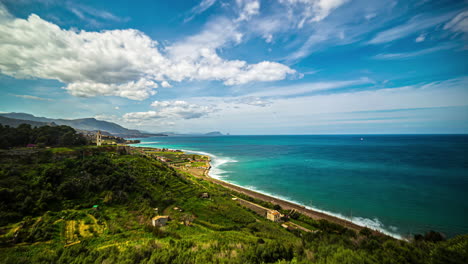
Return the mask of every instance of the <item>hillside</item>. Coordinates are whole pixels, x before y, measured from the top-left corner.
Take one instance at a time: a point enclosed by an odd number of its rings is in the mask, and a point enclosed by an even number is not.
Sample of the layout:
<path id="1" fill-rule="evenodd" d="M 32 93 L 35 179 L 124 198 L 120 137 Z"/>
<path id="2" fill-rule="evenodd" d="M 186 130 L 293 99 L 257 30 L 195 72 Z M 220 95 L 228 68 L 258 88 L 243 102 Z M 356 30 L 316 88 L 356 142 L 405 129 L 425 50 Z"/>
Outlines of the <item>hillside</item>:
<path id="1" fill-rule="evenodd" d="M 76 129 L 82 130 L 93 131 L 100 130 L 108 132 L 115 136 L 126 137 L 134 137 L 157 136 L 164 136 L 161 134 L 154 134 L 142 133 L 137 130 L 128 129 L 114 123 L 106 121 L 98 120 L 94 118 L 70 119 L 55 119 L 43 117 L 37 117 L 33 115 L 24 113 L 4 113 L 0 115 L 0 116 L 12 119 L 33 121 L 43 123 L 54 123 L 58 125 L 64 125 L 72 127 Z"/>
<path id="2" fill-rule="evenodd" d="M 360 233 L 323 221 L 315 221 L 300 215 L 294 222 L 314 231 L 288 230 L 241 206 L 232 199 L 232 194 L 240 195 L 211 182 L 196 178 L 182 171 L 178 171 L 157 160 L 134 151 L 129 155 L 112 147 L 86 147 L 0 151 L 0 257 L 3 263 L 338 263 L 462 263 L 468 255 L 468 236 L 460 237 L 438 243 L 439 237 L 425 236 L 411 243 L 384 236 L 377 236 L 365 229 Z M 149 220 L 157 214 L 170 216 L 168 225 L 154 228 Z M 202 193 L 209 193 L 209 198 L 202 198 Z M 195 158 L 192 153 L 186 158 Z"/>
<path id="3" fill-rule="evenodd" d="M 0 116 L 0 124 L 5 126 L 7 125 L 11 127 L 17 127 L 21 124 L 28 124 L 34 127 L 39 127 L 48 125 L 51 126 L 56 125 L 53 123 L 41 122 L 35 121 L 25 120 L 10 118 L 2 116 Z"/>

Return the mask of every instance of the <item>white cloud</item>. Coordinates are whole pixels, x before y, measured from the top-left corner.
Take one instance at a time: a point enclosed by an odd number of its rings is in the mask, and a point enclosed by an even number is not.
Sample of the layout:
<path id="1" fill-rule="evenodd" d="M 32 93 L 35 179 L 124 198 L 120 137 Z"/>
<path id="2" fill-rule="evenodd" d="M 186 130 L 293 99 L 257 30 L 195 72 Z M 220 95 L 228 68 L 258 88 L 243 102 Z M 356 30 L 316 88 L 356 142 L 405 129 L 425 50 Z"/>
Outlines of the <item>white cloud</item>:
<path id="1" fill-rule="evenodd" d="M 67 85 L 65 89 L 69 91 L 71 95 L 82 97 L 92 97 L 100 95 L 113 96 L 118 96 L 134 100 L 141 100 L 145 99 L 150 95 L 157 94 L 153 89 L 159 87 L 155 82 L 143 78 L 136 81 L 132 81 L 122 84 L 110 84 L 90 82 L 75 82 Z"/>
<path id="2" fill-rule="evenodd" d="M 275 62 L 264 61 L 257 64 L 249 65 L 245 66 L 242 71 L 233 68 L 229 79 L 224 82 L 226 85 L 230 85 L 243 84 L 255 81 L 275 81 L 285 79 L 288 74 L 293 74 L 296 72 L 285 65 Z"/>
<path id="3" fill-rule="evenodd" d="M 161 86 L 165 88 L 169 88 L 173 86 L 169 83 L 170 82 L 164 81 L 162 83 L 161 81 Z"/>
<path id="4" fill-rule="evenodd" d="M 94 19 L 100 19 L 113 21 L 118 22 L 124 21 L 128 21 L 128 18 L 121 18 L 112 14 L 112 13 L 106 11 L 95 9 L 91 7 L 74 3 L 70 2 L 67 2 L 67 8 L 78 17 L 83 20 L 88 21 L 90 21 L 94 23 L 99 23 Z"/>
<path id="5" fill-rule="evenodd" d="M 231 99 L 226 100 L 227 103 L 243 104 L 247 105 L 256 106 L 265 107 L 271 104 L 272 102 L 268 100 L 263 99 L 259 97 L 251 96 L 245 96 L 247 97 L 243 97 Z"/>
<path id="6" fill-rule="evenodd" d="M 453 30 L 451 31 L 459 32 L 468 33 L 468 11 L 465 11 L 460 13 L 450 21 L 444 26 L 444 29 Z"/>
<path id="7" fill-rule="evenodd" d="M 297 85 L 293 85 L 282 87 L 272 87 L 265 91 L 262 91 L 249 94 L 248 96 L 265 97 L 282 97 L 302 95 L 315 92 L 330 90 L 359 85 L 365 85 L 373 83 L 373 81 L 366 77 L 354 80 L 340 81 L 317 82 L 307 83 Z"/>
<path id="8" fill-rule="evenodd" d="M 373 57 L 374 59 L 387 60 L 398 59 L 402 59 L 414 57 L 423 55 L 428 54 L 439 51 L 444 50 L 452 49 L 456 47 L 456 45 L 452 43 L 448 43 L 442 45 L 430 48 L 420 50 L 412 52 L 398 53 L 387 53 L 379 54 Z"/>
<path id="9" fill-rule="evenodd" d="M 237 21 L 249 20 L 252 16 L 259 14 L 260 4 L 261 3 L 257 0 L 236 0 L 237 5 L 240 9 L 240 13 L 238 18 Z"/>
<path id="10" fill-rule="evenodd" d="M 424 34 L 422 34 L 418 36 L 415 40 L 415 42 L 419 42 L 417 43 L 425 41 L 426 37 L 426 35 Z"/>
<path id="11" fill-rule="evenodd" d="M 214 107 L 191 104 L 185 101 L 177 101 L 155 101 L 150 105 L 158 110 L 155 111 L 153 110 L 145 112 L 138 112 L 128 113 L 123 116 L 124 120 L 128 122 L 137 122 L 148 121 L 154 119 L 190 119 L 199 118 L 207 115 L 215 111 Z"/>
<path id="12" fill-rule="evenodd" d="M 216 50 L 232 42 L 236 43 L 241 40 L 242 34 L 238 33 L 235 25 L 210 23 L 204 31 L 164 49 L 159 48 L 158 43 L 139 31 L 131 29 L 94 32 L 65 30 L 52 23 L 48 22 L 33 14 L 26 19 L 11 18 L 7 11 L 0 4 L 0 73 L 18 78 L 32 78 L 55 79 L 65 84 L 65 89 L 74 96 L 95 96 L 99 95 L 118 96 L 136 100 L 143 100 L 154 94 L 158 82 L 164 87 L 169 87 L 168 81 L 199 80 L 218 80 L 227 85 L 244 84 L 249 82 L 281 80 L 296 72 L 283 64 L 268 61 L 252 64 L 239 60 L 225 60 L 219 57 Z"/>
<path id="13" fill-rule="evenodd" d="M 40 97 L 29 95 L 21 95 L 15 94 L 11 94 L 9 95 L 14 96 L 20 98 L 36 100 L 43 101 L 54 101 L 53 99 Z"/>
<path id="14" fill-rule="evenodd" d="M 379 44 L 393 41 L 417 33 L 422 30 L 433 27 L 446 21 L 450 19 L 453 15 L 453 13 L 447 13 L 439 16 L 427 17 L 417 16 L 412 19 L 405 24 L 398 26 L 392 28 L 378 33 L 375 37 L 368 42 L 368 44 Z"/>
<path id="15" fill-rule="evenodd" d="M 216 3 L 216 0 L 202 0 L 199 4 L 191 9 L 190 14 L 184 21 L 184 22 L 188 22 L 193 19 L 197 15 L 202 13 L 208 9 Z"/>
<path id="16" fill-rule="evenodd" d="M 299 22 L 297 26 L 301 28 L 307 23 L 320 21 L 324 19 L 335 9 L 339 7 L 350 0 L 279 0 L 279 2 L 287 6 L 290 10 L 290 12 L 294 12 L 295 14 L 299 14 L 300 18 Z"/>
<path id="17" fill-rule="evenodd" d="M 207 24 L 201 32 L 183 39 L 166 48 L 166 50 L 171 59 L 179 62 L 184 61 L 188 63 L 204 57 L 208 57 L 212 54 L 207 55 L 208 53 L 215 53 L 216 49 L 227 45 L 231 43 L 237 44 L 241 42 L 243 34 L 238 31 L 237 24 L 225 18 L 216 18 Z"/>

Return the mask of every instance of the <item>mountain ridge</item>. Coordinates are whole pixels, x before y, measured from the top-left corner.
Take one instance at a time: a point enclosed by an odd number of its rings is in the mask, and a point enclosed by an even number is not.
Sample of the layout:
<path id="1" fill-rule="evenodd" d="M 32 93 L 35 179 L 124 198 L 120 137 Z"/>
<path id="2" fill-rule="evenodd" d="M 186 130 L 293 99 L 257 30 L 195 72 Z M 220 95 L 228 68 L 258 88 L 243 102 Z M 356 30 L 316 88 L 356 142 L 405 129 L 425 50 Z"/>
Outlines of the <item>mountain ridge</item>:
<path id="1" fill-rule="evenodd" d="M 112 122 L 100 120 L 93 118 L 65 119 L 56 119 L 44 117 L 38 117 L 31 114 L 25 113 L 18 113 L 13 112 L 9 113 L 4 113 L 0 114 L 0 117 L 7 118 L 11 120 L 3 120 L 7 124 L 13 122 L 12 119 L 19 120 L 30 121 L 28 123 L 35 126 L 40 126 L 52 124 L 61 125 L 66 125 L 72 127 L 76 129 L 88 131 L 94 131 L 99 130 L 104 131 L 116 136 L 125 137 L 138 137 L 161 136 L 167 136 L 163 134 L 143 133 L 138 130 L 132 129 L 128 129 L 118 124 Z M 36 123 L 30 123 L 32 122 L 38 122 Z"/>

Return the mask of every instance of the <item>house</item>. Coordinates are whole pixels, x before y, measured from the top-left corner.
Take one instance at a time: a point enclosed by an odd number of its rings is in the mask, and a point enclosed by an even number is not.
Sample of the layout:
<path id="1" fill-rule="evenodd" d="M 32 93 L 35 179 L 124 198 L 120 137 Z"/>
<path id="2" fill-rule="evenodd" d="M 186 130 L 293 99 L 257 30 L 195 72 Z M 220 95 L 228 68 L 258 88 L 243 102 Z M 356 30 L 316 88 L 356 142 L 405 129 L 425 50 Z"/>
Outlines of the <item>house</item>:
<path id="1" fill-rule="evenodd" d="M 275 222 L 279 222 L 281 219 L 281 215 L 278 211 L 274 210 L 268 210 L 267 213 L 267 219 L 272 221 Z"/>
<path id="2" fill-rule="evenodd" d="M 169 216 L 156 216 L 152 218 L 152 225 L 155 226 L 164 226 L 166 225 L 168 220 L 169 220 Z"/>
<path id="3" fill-rule="evenodd" d="M 205 192 L 206 193 L 202 193 L 201 198 L 205 198 L 206 199 L 210 198 L 210 195 L 209 194 Z"/>

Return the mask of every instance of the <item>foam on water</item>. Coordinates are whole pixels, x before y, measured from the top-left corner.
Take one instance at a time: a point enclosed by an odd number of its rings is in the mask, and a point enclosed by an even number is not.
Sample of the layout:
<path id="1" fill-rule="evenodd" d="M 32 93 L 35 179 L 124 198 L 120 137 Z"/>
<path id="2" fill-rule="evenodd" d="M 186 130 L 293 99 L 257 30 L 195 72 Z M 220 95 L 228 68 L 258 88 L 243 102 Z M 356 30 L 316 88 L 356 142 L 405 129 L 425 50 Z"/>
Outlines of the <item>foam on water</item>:
<path id="1" fill-rule="evenodd" d="M 187 153 L 199 154 L 202 155 L 209 156 L 210 158 L 210 164 L 211 168 L 209 172 L 209 176 L 213 178 L 220 179 L 226 176 L 223 175 L 227 173 L 230 171 L 226 171 L 222 169 L 220 169 L 220 166 L 224 165 L 231 162 L 236 162 L 238 161 L 228 157 L 221 157 L 214 155 L 215 154 L 200 151 L 186 150 L 181 150 Z"/>
<path id="2" fill-rule="evenodd" d="M 401 235 L 396 232 L 397 228 L 393 226 L 389 226 L 388 229 L 393 230 L 391 231 L 387 230 L 383 223 L 377 218 L 372 219 L 360 217 L 348 217 L 341 214 L 328 211 L 324 210 L 311 206 L 309 206 L 285 196 L 270 193 L 260 190 L 253 186 L 242 186 L 226 181 L 228 183 L 266 195 L 270 196 L 289 202 L 297 204 L 303 206 L 308 209 L 323 213 L 329 215 L 342 219 L 349 221 L 360 226 L 363 226 L 375 230 L 397 239 L 405 240 Z"/>
<path id="3" fill-rule="evenodd" d="M 153 141 L 155 142 L 143 142 L 132 144 L 133 145 L 143 145 L 154 144 L 161 143 L 157 141 Z"/>

